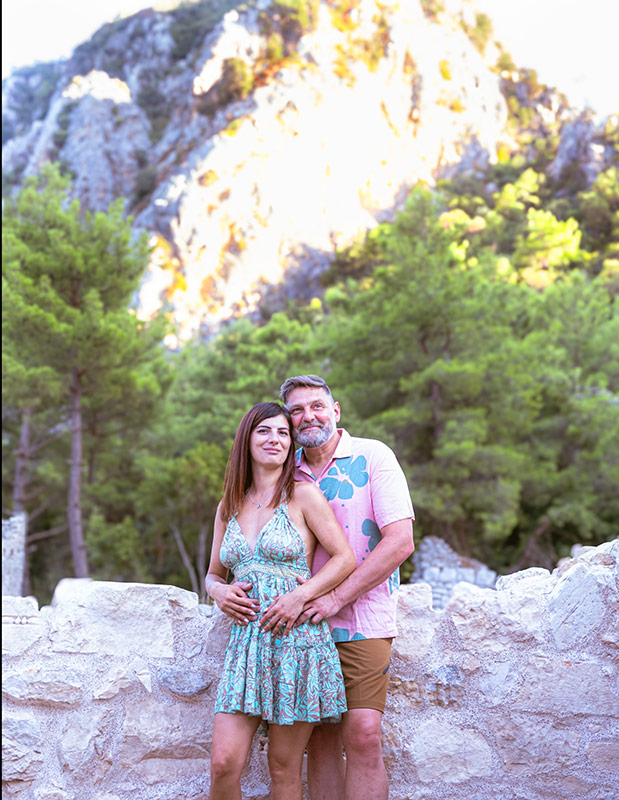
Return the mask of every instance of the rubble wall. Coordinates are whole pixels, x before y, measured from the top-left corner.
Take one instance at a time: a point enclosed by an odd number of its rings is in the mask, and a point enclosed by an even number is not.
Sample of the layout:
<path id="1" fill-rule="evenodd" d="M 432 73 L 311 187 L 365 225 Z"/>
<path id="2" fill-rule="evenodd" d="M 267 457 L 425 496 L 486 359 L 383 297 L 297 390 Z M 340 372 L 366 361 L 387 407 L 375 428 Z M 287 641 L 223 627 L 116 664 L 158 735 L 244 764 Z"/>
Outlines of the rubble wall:
<path id="1" fill-rule="evenodd" d="M 496 590 L 459 582 L 442 610 L 433 610 L 428 583 L 403 585 L 399 605 L 400 636 L 395 640 L 388 705 L 384 720 L 384 751 L 390 777 L 390 800 L 611 800 L 619 795 L 619 640 L 618 579 L 619 540 L 594 548 L 586 548 L 552 572 L 535 568 L 497 579 Z M 216 609 L 198 604 L 196 594 L 170 586 L 65 579 L 58 586 L 51 606 L 39 609 L 33 598 L 3 597 L 3 797 L 24 800 L 207 800 L 213 704 L 230 622 Z M 258 733 L 243 778 L 244 798 L 267 800 L 266 738 Z"/>

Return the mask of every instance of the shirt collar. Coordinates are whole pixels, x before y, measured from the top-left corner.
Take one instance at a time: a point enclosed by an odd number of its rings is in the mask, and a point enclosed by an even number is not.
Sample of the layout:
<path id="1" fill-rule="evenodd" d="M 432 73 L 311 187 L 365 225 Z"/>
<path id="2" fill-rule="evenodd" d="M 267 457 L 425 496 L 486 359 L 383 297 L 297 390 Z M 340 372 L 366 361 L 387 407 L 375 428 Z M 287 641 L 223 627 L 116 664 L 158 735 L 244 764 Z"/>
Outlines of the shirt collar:
<path id="1" fill-rule="evenodd" d="M 348 432 L 342 428 L 338 428 L 337 433 L 339 437 L 339 441 L 332 457 L 332 460 L 349 457 L 352 455 L 352 438 Z M 303 453 L 303 449 L 301 446 L 296 452 L 296 465 L 303 471 L 312 474 Z"/>

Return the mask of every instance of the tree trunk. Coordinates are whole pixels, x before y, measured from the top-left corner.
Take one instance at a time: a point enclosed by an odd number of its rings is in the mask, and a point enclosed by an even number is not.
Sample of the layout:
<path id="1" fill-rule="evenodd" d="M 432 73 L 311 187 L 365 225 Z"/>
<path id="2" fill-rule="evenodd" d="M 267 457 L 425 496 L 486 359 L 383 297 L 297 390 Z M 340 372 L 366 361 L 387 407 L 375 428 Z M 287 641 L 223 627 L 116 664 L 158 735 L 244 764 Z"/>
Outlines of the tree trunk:
<path id="1" fill-rule="evenodd" d="M 25 511 L 25 500 L 26 488 L 28 480 L 28 464 L 30 452 L 31 417 L 31 413 L 29 409 L 24 409 L 22 412 L 19 447 L 16 453 L 16 463 L 13 496 L 13 513 L 17 514 Z"/>
<path id="2" fill-rule="evenodd" d="M 75 577 L 80 578 L 88 577 L 88 569 L 83 531 L 81 505 L 82 460 L 82 409 L 81 405 L 82 391 L 80 375 L 75 367 L 72 374 L 71 392 L 71 450 L 70 473 L 68 501 L 68 521 L 70 541 L 74 565 Z"/>
<path id="3" fill-rule="evenodd" d="M 175 540 L 183 563 L 189 575 L 192 590 L 200 597 L 200 592 L 197 575 L 185 546 L 181 535 L 176 525 L 172 525 L 172 532 Z"/>
<path id="4" fill-rule="evenodd" d="M 204 522 L 199 525 L 198 537 L 197 558 L 197 563 L 198 581 L 200 589 L 198 594 L 201 601 L 205 600 L 205 581 L 207 565 L 207 547 L 209 528 Z"/>
<path id="5" fill-rule="evenodd" d="M 28 472 L 30 452 L 31 420 L 31 410 L 26 408 L 22 410 L 19 446 L 16 453 L 16 462 L 13 492 L 13 514 L 25 513 L 25 501 L 28 478 Z M 26 535 L 24 543 L 24 557 L 21 588 L 21 596 L 28 596 L 31 592 L 27 538 L 27 529 L 28 523 L 26 520 Z"/>

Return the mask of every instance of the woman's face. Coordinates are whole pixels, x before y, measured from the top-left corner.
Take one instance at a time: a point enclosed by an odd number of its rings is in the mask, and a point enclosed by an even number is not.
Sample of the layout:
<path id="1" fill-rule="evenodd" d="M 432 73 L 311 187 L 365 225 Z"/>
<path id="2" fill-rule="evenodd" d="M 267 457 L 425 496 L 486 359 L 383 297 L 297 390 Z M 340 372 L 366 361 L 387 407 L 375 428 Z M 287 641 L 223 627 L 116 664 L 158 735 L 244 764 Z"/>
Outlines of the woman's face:
<path id="1" fill-rule="evenodd" d="M 285 461 L 291 446 L 291 436 L 288 422 L 285 415 L 281 414 L 261 421 L 252 431 L 250 437 L 250 456 L 255 463 L 267 465 L 281 466 Z"/>

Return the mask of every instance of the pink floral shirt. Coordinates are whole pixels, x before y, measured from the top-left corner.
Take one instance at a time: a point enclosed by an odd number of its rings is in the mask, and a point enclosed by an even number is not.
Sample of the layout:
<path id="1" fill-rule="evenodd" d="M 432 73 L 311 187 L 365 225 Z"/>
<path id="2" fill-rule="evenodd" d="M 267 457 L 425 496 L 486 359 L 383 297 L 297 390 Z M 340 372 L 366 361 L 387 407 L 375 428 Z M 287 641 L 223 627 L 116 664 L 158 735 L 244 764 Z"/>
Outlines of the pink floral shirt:
<path id="1" fill-rule="evenodd" d="M 320 475 L 313 475 L 303 455 L 302 449 L 297 450 L 295 479 L 299 481 L 312 481 L 317 484 L 327 499 L 354 552 L 359 566 L 381 540 L 380 529 L 390 523 L 404 519 L 414 519 L 414 512 L 405 476 L 392 450 L 380 441 L 349 436 L 345 429 L 337 429 L 340 440 L 332 458 Z M 397 634 L 396 621 L 397 591 L 399 587 L 399 568 L 389 578 L 342 609 L 328 620 L 334 640 L 339 642 L 370 638 L 390 638 Z M 326 552 L 318 543 L 312 568 L 313 573 L 317 572 L 329 558 Z"/>

